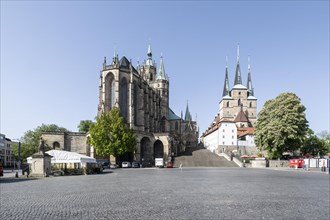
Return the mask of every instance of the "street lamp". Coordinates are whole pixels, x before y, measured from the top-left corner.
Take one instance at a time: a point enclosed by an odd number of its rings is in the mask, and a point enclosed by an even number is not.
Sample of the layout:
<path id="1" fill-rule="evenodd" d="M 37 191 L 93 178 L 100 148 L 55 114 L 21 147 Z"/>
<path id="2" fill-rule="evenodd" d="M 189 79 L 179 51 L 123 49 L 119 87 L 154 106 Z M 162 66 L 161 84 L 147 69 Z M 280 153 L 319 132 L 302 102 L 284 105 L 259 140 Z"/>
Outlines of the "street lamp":
<path id="1" fill-rule="evenodd" d="M 18 141 L 18 159 L 17 168 L 20 169 L 21 167 L 21 160 L 20 155 L 21 151 L 20 153 L 21 149 L 21 144 L 20 140 L 16 139 L 12 139 L 15 141 Z"/>

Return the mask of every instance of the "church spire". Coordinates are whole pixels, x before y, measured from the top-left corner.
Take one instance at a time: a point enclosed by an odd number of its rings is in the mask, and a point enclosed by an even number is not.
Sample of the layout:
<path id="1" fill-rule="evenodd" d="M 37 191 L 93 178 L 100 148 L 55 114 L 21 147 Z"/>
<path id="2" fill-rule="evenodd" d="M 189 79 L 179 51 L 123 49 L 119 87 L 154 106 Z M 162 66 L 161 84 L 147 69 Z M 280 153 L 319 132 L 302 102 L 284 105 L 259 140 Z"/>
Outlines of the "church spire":
<path id="1" fill-rule="evenodd" d="M 167 76 L 166 75 L 164 66 L 163 59 L 162 55 L 161 54 L 160 65 L 157 77 L 156 76 L 157 81 L 158 79 L 163 80 L 167 80 Z"/>
<path id="2" fill-rule="evenodd" d="M 148 58 L 146 62 L 146 65 L 153 66 L 152 57 L 151 45 L 149 43 L 148 48 L 148 53 L 147 54 Z"/>
<path id="3" fill-rule="evenodd" d="M 239 59 L 239 43 L 237 46 L 237 62 L 236 71 L 234 85 L 242 84 L 241 73 Z"/>
<path id="4" fill-rule="evenodd" d="M 254 96 L 254 90 L 252 84 L 251 76 L 250 63 L 250 57 L 248 57 L 248 76 L 247 83 L 247 87 L 249 94 L 249 96 Z"/>
<path id="5" fill-rule="evenodd" d="M 225 96 L 229 96 L 229 86 L 228 71 L 228 58 L 226 55 L 226 67 L 225 78 L 223 92 L 223 97 Z"/>
<path id="6" fill-rule="evenodd" d="M 112 65 L 117 64 L 119 62 L 118 55 L 116 52 L 116 48 L 114 48 L 114 52 L 113 56 Z"/>
<path id="7" fill-rule="evenodd" d="M 188 100 L 187 99 L 187 103 L 185 115 L 185 121 L 191 121 L 192 118 L 189 110 L 188 104 Z"/>

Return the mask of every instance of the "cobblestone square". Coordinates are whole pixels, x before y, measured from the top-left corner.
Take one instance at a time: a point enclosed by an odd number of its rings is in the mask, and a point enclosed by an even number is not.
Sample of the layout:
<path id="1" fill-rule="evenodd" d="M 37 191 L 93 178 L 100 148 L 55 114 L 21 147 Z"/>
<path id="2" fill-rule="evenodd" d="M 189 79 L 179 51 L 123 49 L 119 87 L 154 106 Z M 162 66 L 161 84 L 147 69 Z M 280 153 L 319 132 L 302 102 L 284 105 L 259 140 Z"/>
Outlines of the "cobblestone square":
<path id="1" fill-rule="evenodd" d="M 7 219 L 329 219 L 329 175 L 324 173 L 238 168 L 209 168 L 137 169 L 124 169 L 108 170 L 102 174 L 96 175 L 53 177 L 32 180 L 28 179 L 0 178 L 0 194 L 0 219 Z"/>

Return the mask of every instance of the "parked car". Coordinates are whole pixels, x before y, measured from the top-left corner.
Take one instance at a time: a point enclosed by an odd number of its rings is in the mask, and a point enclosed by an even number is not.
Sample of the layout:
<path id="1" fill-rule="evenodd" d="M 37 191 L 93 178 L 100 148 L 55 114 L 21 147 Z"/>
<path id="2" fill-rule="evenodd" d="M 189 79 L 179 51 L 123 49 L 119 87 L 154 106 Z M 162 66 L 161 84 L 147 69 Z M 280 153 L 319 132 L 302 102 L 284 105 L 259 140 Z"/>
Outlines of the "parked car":
<path id="1" fill-rule="evenodd" d="M 140 168 L 140 163 L 136 161 L 133 161 L 132 164 L 132 168 Z"/>
<path id="2" fill-rule="evenodd" d="M 109 162 L 103 162 L 102 164 L 102 168 L 105 169 L 109 169 L 110 167 L 110 166 Z"/>
<path id="3" fill-rule="evenodd" d="M 118 165 L 116 164 L 110 164 L 110 169 L 114 169 L 118 168 Z"/>
<path id="4" fill-rule="evenodd" d="M 168 168 L 173 168 L 173 163 L 170 161 L 166 162 L 166 163 L 165 167 Z"/>
<path id="5" fill-rule="evenodd" d="M 143 161 L 142 164 L 143 169 L 145 167 L 152 167 L 152 163 L 149 161 Z"/>
<path id="6" fill-rule="evenodd" d="M 125 161 L 123 162 L 122 163 L 122 168 L 130 168 L 131 167 L 131 163 L 126 161 Z"/>

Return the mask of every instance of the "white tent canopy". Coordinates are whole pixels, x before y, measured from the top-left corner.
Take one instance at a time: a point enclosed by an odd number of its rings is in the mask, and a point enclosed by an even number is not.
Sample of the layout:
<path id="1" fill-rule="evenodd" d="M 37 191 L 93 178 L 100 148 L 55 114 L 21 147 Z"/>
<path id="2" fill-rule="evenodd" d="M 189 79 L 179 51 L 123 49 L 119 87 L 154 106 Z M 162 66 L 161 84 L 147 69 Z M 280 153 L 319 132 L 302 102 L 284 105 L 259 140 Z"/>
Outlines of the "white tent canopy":
<path id="1" fill-rule="evenodd" d="M 60 150 L 50 150 L 45 152 L 51 156 L 52 156 L 51 161 L 51 163 L 96 163 L 96 159 L 94 158 L 83 155 L 73 152 L 66 151 Z M 27 160 L 28 164 L 32 162 L 32 157 L 28 157 Z"/>

